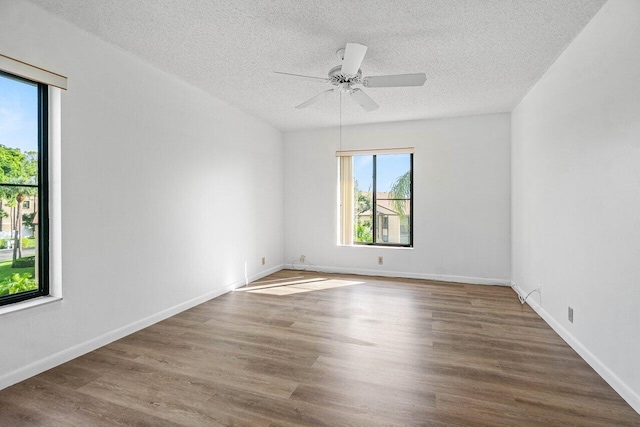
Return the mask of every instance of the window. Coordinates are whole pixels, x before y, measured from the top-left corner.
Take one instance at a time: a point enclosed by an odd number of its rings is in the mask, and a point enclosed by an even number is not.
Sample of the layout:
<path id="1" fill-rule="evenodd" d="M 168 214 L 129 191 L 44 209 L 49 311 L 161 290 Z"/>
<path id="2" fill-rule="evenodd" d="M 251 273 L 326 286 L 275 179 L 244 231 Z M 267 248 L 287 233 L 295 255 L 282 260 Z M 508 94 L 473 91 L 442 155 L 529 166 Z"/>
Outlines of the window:
<path id="1" fill-rule="evenodd" d="M 385 154 L 379 154 L 373 149 L 371 152 L 339 152 L 340 182 L 340 243 L 348 245 L 361 245 L 412 246 L 413 201 L 413 152 L 393 152 L 396 150 L 379 150 Z"/>
<path id="2" fill-rule="evenodd" d="M 49 294 L 48 269 L 48 162 L 47 158 L 48 112 L 48 85 L 0 71 L 0 305 Z"/>

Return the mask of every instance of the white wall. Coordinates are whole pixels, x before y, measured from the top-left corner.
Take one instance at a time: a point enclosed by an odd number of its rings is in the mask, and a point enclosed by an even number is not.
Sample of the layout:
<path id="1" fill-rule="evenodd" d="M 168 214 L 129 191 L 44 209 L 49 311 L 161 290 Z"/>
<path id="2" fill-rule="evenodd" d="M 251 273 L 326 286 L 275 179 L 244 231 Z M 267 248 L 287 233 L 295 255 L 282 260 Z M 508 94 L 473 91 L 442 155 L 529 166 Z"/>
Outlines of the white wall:
<path id="1" fill-rule="evenodd" d="M 414 249 L 350 246 L 338 246 L 337 241 L 337 161 L 334 153 L 340 146 L 338 128 L 288 133 L 284 133 L 285 226 L 285 263 L 290 263 L 304 254 L 313 268 L 324 270 L 427 278 L 478 283 L 507 283 L 510 278 L 510 121 L 508 113 L 449 119 L 392 123 L 347 127 L 343 129 L 342 149 L 388 148 L 414 146 Z M 377 265 L 378 255 L 384 256 L 384 266 Z"/>
<path id="2" fill-rule="evenodd" d="M 525 292 L 542 284 L 541 300 L 534 294 L 533 306 L 636 410 L 640 410 L 640 132 L 640 2 L 636 0 L 610 0 L 521 102 L 512 114 L 513 162 L 513 279 Z M 574 308 L 574 324 L 567 321 L 567 306 Z"/>
<path id="3" fill-rule="evenodd" d="M 282 263 L 283 238 L 282 219 L 282 136 L 279 131 L 118 49 L 22 1 L 2 1 L 0 17 L 0 49 L 3 54 L 64 74 L 69 77 L 69 90 L 62 95 L 62 301 L 27 310 L 5 314 L 0 319 L 0 384 L 1 388 L 189 306 L 245 282 L 245 261 L 248 275 L 255 277 L 278 269 Z M 266 256 L 267 266 L 261 266 L 260 257 Z"/>

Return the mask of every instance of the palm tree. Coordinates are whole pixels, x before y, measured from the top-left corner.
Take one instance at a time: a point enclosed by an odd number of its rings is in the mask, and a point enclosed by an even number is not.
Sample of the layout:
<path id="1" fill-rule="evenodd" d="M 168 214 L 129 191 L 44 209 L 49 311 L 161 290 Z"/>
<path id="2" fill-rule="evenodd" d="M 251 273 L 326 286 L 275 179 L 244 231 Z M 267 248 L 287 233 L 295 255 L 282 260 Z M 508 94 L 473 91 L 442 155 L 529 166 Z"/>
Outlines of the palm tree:
<path id="1" fill-rule="evenodd" d="M 2 231 L 2 227 L 3 219 L 9 216 L 4 210 L 3 207 L 3 200 L 4 199 L 0 198 L 0 232 Z"/>
<path id="2" fill-rule="evenodd" d="M 13 256 L 13 262 L 14 264 L 17 258 L 22 258 L 22 204 L 24 200 L 24 196 L 23 192 L 19 192 L 16 196 L 17 207 L 16 210 L 16 221 L 15 238 Z"/>
<path id="3" fill-rule="evenodd" d="M 411 171 L 407 171 L 406 173 L 400 176 L 391 184 L 389 194 L 389 199 L 394 199 L 393 203 L 402 220 L 405 218 L 405 200 L 409 200 L 411 197 Z"/>
<path id="4" fill-rule="evenodd" d="M 31 196 L 37 194 L 37 188 L 31 187 L 6 186 L 2 188 L 2 193 L 0 197 L 9 201 L 15 200 L 15 216 L 12 217 L 14 244 L 12 260 L 14 264 L 17 258 L 22 258 L 22 204 L 26 196 Z M 10 180 L 12 184 L 25 184 L 32 185 L 30 180 L 22 178 L 15 178 Z"/>

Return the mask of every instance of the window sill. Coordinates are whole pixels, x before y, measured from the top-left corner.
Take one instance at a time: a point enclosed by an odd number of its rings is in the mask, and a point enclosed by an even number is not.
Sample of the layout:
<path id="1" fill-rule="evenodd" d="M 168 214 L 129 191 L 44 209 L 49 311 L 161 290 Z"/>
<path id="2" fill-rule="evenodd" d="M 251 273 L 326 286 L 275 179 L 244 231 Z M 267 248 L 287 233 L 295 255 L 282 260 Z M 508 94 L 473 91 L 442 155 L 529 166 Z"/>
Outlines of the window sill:
<path id="1" fill-rule="evenodd" d="M 379 249 L 404 250 L 412 250 L 415 248 L 413 247 L 403 246 L 381 245 L 365 245 L 367 244 L 362 245 L 356 244 L 349 245 L 341 244 L 336 245 L 339 247 L 352 248 L 370 248 L 379 250 Z"/>
<path id="2" fill-rule="evenodd" d="M 56 297 L 50 295 L 36 298 L 0 307 L 0 316 L 7 314 L 32 308 L 40 306 L 62 300 L 62 297 Z"/>

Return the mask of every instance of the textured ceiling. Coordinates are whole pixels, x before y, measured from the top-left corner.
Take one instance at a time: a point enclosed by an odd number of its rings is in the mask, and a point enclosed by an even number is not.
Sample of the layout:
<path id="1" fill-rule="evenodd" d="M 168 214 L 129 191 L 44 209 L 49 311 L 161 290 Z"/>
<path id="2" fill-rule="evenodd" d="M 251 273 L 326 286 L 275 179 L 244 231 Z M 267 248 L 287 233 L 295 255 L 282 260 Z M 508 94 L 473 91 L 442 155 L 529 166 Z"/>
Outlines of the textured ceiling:
<path id="1" fill-rule="evenodd" d="M 377 75 L 425 72 L 428 80 L 422 88 L 364 88 L 381 107 L 368 113 L 343 96 L 343 125 L 479 114 L 510 111 L 607 0 L 354 0 L 350 1 L 330 0 L 222 0 L 29 0 L 72 23 L 239 108 L 256 116 L 284 131 L 290 131 L 339 125 L 339 95 L 335 93 L 304 110 L 296 110 L 294 106 L 330 87 L 327 83 L 273 74 L 273 70 L 324 77 L 331 67 L 340 64 L 334 52 L 348 42 L 357 42 L 370 47 L 362 65 L 363 75 Z"/>

